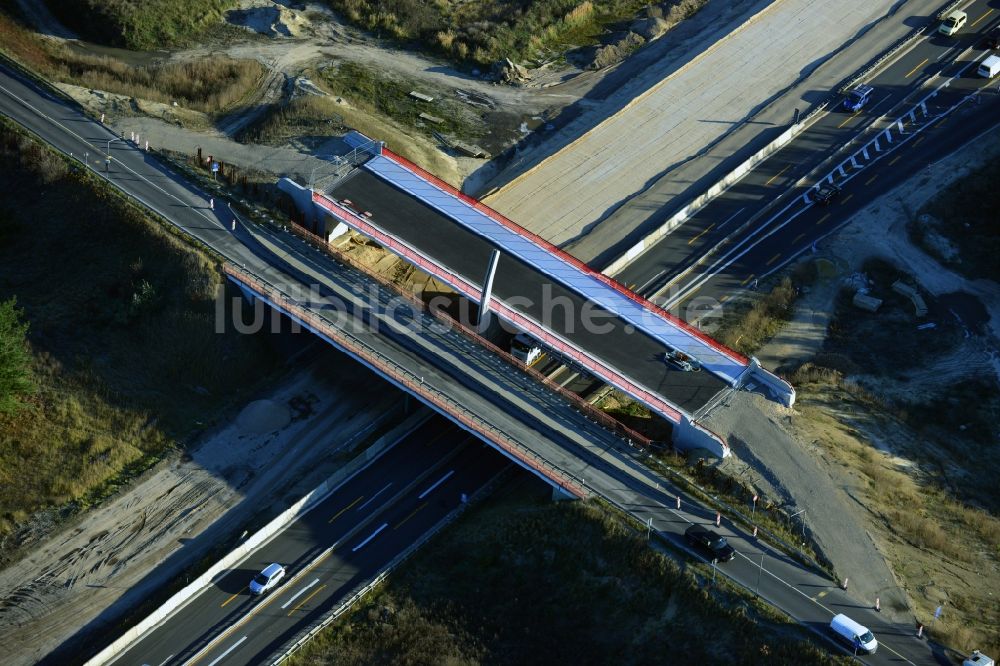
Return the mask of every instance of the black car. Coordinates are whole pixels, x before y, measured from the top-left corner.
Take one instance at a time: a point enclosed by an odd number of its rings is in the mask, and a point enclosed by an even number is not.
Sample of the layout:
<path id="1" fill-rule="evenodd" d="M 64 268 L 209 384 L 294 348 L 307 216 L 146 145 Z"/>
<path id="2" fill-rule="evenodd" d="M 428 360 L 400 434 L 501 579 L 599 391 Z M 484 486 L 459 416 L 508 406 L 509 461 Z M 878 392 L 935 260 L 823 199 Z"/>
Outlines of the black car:
<path id="1" fill-rule="evenodd" d="M 706 528 L 700 525 L 692 525 L 686 530 L 685 535 L 690 544 L 701 549 L 707 553 L 711 559 L 715 559 L 721 562 L 726 562 L 732 560 L 735 556 L 736 552 L 727 542 L 725 538 Z"/>
<path id="2" fill-rule="evenodd" d="M 818 187 L 815 187 L 809 190 L 808 195 L 810 201 L 819 205 L 828 205 L 841 194 L 841 187 L 830 183 L 824 183 Z"/>
<path id="3" fill-rule="evenodd" d="M 987 33 L 982 46 L 987 49 L 1000 49 L 1000 26 L 996 26 Z"/>

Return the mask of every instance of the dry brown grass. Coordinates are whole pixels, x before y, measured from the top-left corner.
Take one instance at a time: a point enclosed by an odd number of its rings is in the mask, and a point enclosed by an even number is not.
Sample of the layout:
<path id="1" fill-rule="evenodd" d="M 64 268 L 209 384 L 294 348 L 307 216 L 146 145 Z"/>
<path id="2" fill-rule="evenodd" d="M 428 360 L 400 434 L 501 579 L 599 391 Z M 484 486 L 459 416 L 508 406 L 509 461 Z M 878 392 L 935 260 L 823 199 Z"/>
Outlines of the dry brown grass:
<path id="1" fill-rule="evenodd" d="M 721 343 L 743 354 L 752 354 L 776 334 L 792 315 L 793 308 L 798 292 L 791 277 L 784 277 L 766 293 L 754 294 L 742 303 L 728 309 L 718 327 L 709 332 Z"/>
<path id="2" fill-rule="evenodd" d="M 877 540 L 914 606 L 917 619 L 928 626 L 938 604 L 944 607 L 944 619 L 935 623 L 928 633 L 951 647 L 967 651 L 977 647 L 991 654 L 1000 651 L 1000 608 L 991 592 L 1000 588 L 1000 519 L 983 510 L 958 501 L 940 483 L 940 478 L 932 466 L 920 467 L 875 448 L 871 442 L 884 442 L 903 452 L 926 443 L 891 415 L 880 411 L 876 404 L 850 392 L 838 372 L 811 368 L 799 373 L 797 408 L 801 416 L 792 421 L 799 438 L 816 443 L 852 481 L 848 482 L 869 513 Z M 807 376 L 813 378 L 808 382 L 800 381 Z"/>
<path id="3" fill-rule="evenodd" d="M 275 363 L 264 336 L 215 331 L 215 297 L 222 284 L 216 265 L 91 177 L 67 168 L 66 161 L 5 125 L 0 127 L 0 173 L 7 188 L 0 210 L 0 301 L 15 295 L 31 326 L 28 339 L 33 351 L 37 394 L 15 416 L 0 416 L 0 539 L 37 510 L 60 507 L 75 511 L 99 500 L 215 418 L 219 409 L 269 375 Z"/>
<path id="4" fill-rule="evenodd" d="M 207 113 L 221 112 L 236 106 L 258 86 L 265 72 L 265 67 L 255 60 L 238 60 L 225 57 L 213 57 L 185 63 L 167 63 L 144 66 L 132 66 L 110 57 L 77 53 L 64 45 L 41 39 L 0 11 L 0 48 L 7 55 L 47 79 L 164 103 L 176 102 L 184 107 Z"/>

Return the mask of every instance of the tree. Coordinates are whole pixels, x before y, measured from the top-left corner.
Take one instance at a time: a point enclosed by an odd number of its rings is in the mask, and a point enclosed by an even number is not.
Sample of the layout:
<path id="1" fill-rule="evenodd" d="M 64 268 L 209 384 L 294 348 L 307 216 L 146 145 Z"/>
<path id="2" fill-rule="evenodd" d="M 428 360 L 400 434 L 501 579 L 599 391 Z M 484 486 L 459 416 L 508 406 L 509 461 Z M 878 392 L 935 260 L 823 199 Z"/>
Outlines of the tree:
<path id="1" fill-rule="evenodd" d="M 32 357 L 28 346 L 26 337 L 29 325 L 23 318 L 24 312 L 16 307 L 16 297 L 5 301 L 0 301 L 0 412 L 14 413 L 20 405 L 19 397 L 32 392 L 34 388 L 32 373 Z"/>

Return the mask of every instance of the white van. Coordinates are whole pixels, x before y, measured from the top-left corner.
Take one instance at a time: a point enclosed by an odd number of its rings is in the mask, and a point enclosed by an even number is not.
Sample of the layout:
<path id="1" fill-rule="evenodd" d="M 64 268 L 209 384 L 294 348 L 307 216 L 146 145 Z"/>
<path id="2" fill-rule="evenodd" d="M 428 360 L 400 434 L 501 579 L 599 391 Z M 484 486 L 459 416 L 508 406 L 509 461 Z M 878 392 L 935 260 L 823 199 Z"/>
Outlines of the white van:
<path id="1" fill-rule="evenodd" d="M 526 365 L 530 366 L 541 356 L 542 350 L 531 337 L 524 333 L 518 333 L 513 339 L 511 343 L 511 354 Z"/>
<path id="2" fill-rule="evenodd" d="M 851 650 L 872 654 L 876 652 L 878 644 L 871 631 L 862 625 L 843 614 L 838 614 L 831 621 L 830 628 L 838 638 L 849 646 Z"/>
<path id="3" fill-rule="evenodd" d="M 996 55 L 990 55 L 981 62 L 977 71 L 978 75 L 986 78 L 991 79 L 1000 74 L 1000 56 Z"/>

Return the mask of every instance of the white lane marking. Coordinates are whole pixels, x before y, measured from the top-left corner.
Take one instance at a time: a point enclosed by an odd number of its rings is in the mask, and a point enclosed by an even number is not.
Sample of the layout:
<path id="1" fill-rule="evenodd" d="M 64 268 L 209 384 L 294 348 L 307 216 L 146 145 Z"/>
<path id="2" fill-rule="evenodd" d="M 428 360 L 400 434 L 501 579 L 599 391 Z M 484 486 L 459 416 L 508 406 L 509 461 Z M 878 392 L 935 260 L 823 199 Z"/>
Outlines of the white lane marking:
<path id="1" fill-rule="evenodd" d="M 300 596 L 308 590 L 319 582 L 318 577 L 297 592 L 280 607 L 283 611 L 285 609 Z"/>
<path id="2" fill-rule="evenodd" d="M 798 589 L 795 585 L 787 581 L 768 569 L 758 567 L 762 571 L 811 602 L 831 614 L 830 616 L 837 615 L 832 609 Z M 880 641 L 879 646 L 883 647 L 907 663 L 912 664 L 914 663 L 884 643 Z M 737 555 L 742 557 L 755 566 L 757 566 L 756 562 L 742 553 L 737 551 Z"/>
<path id="3" fill-rule="evenodd" d="M 388 526 L 388 523 L 384 523 L 364 540 L 352 549 L 352 552 L 356 552 L 362 548 L 366 545 Z"/>
<path id="4" fill-rule="evenodd" d="M 663 269 L 654 276 L 644 283 L 636 292 L 641 294 L 645 289 L 657 279 L 666 273 L 666 269 Z"/>
<path id="5" fill-rule="evenodd" d="M 368 500 L 362 504 L 358 507 L 357 511 L 361 511 L 392 485 L 390 481 L 387 485 L 377 492 Z"/>
<path id="6" fill-rule="evenodd" d="M 172 653 L 157 666 L 164 666 L 171 660 L 174 655 Z"/>
<path id="7" fill-rule="evenodd" d="M 20 97 L 4 86 L 0 86 L 0 90 L 12 99 L 31 110 L 38 116 L 46 120 L 83 144 L 95 150 L 95 154 L 104 154 L 101 147 L 91 142 Z M 144 181 L 153 188 L 191 209 L 207 221 L 216 225 L 223 230 L 225 226 L 218 220 L 205 214 L 200 208 L 161 187 L 142 174 L 134 170 L 122 160 L 117 160 L 117 164 L 121 165 L 135 176 Z M 81 116 L 78 122 L 90 123 L 102 128 L 114 137 L 118 137 L 116 133 L 108 127 L 100 125 L 85 116 Z M 116 184 L 114 179 L 94 168 L 91 172 L 112 184 Z M 189 184 L 184 181 L 173 180 L 172 183 L 188 193 L 193 193 L 188 188 Z M 143 203 L 166 219 L 171 220 L 172 218 L 150 203 L 143 201 Z M 68 110 L 59 100 L 50 100 L 62 107 L 61 110 Z M 33 93 L 38 93 L 31 86 L 19 83 L 27 88 Z M 200 239 L 197 239 L 215 249 L 211 242 Z M 130 194 L 125 188 L 115 185 L 123 192 Z M 168 171 L 177 178 L 182 178 L 169 170 Z M 138 199 L 142 201 L 139 196 L 132 194 Z M 106 143 L 106 139 L 97 141 Z M 162 167 L 166 168 L 163 164 L 159 163 Z M 186 231 L 185 227 L 179 227 Z"/>
<path id="8" fill-rule="evenodd" d="M 741 208 L 723 222 L 719 226 L 719 230 L 734 219 L 745 210 L 745 207 Z"/>
<path id="9" fill-rule="evenodd" d="M 223 659 L 227 656 L 246 640 L 247 640 L 247 636 L 244 636 L 231 646 L 217 658 L 208 664 L 208 666 L 213 666 Z"/>
<path id="10" fill-rule="evenodd" d="M 451 470 L 445 474 L 445 475 L 419 495 L 418 499 L 423 499 L 435 489 L 444 482 L 451 476 L 454 474 L 454 470 Z"/>
<path id="11" fill-rule="evenodd" d="M 807 210 L 807 208 L 798 211 L 756 240 L 754 238 L 769 228 L 771 224 L 780 218 L 800 200 L 795 197 L 784 208 L 758 227 L 746 237 L 734 245 L 729 252 L 713 263 L 702 273 L 702 277 L 693 281 L 660 306 L 668 309 L 689 298 L 691 294 L 762 242 L 782 229 Z M 872 162 L 873 164 L 899 150 L 929 127 L 932 123 L 927 123 L 904 136 L 895 148 L 877 156 Z M 976 93 L 967 95 L 935 117 L 936 119 L 946 117 L 971 99 Z M 859 168 L 843 179 L 842 185 L 864 172 Z M 787 264 L 787 259 L 764 275 L 770 274 Z M 682 273 L 678 279 L 687 273 Z"/>

